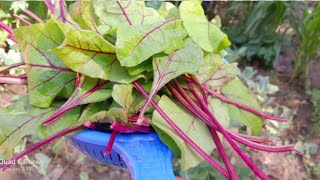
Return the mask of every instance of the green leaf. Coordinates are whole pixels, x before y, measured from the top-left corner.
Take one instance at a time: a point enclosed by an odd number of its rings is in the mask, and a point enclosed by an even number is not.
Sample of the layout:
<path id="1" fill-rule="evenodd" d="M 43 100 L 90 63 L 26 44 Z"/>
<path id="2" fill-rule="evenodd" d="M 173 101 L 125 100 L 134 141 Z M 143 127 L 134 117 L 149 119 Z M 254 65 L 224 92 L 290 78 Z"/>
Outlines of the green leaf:
<path id="1" fill-rule="evenodd" d="M 173 139 L 163 131 L 159 128 L 153 124 L 152 126 L 155 130 L 163 143 L 167 145 L 177 158 L 181 158 L 181 151 Z"/>
<path id="2" fill-rule="evenodd" d="M 104 82 L 98 79 L 94 79 L 92 78 L 86 77 L 81 87 L 75 89 L 75 90 L 71 96 L 68 100 L 68 102 L 72 102 L 80 98 L 82 99 L 79 101 L 77 101 L 77 104 L 81 105 L 82 104 L 86 104 L 104 101 L 105 100 L 111 97 L 111 95 L 112 91 L 106 82 Z"/>
<path id="3" fill-rule="evenodd" d="M 124 24 L 129 25 L 147 25 L 163 21 L 164 20 L 157 12 L 157 11 L 152 8 L 146 7 L 144 1 L 136 1 L 132 0 L 126 1 L 116 1 L 112 0 L 104 1 L 99 0 L 97 1 L 92 1 L 95 12 L 100 21 L 101 25 L 98 29 L 103 29 L 103 32 L 108 32 Z"/>
<path id="4" fill-rule="evenodd" d="M 77 121 L 73 126 L 77 126 L 83 124 L 83 122 L 88 121 L 90 121 L 90 117 L 99 112 L 104 110 L 109 109 L 110 103 L 106 101 L 101 101 L 103 102 L 92 103 L 87 106 L 83 111 L 80 117 Z"/>
<path id="5" fill-rule="evenodd" d="M 124 108 L 128 115 L 132 115 L 132 114 L 136 113 L 142 108 L 146 101 L 145 97 L 136 91 L 133 91 L 133 86 L 130 84 L 115 84 L 113 87 L 112 96 L 114 101 L 118 103 L 122 108 Z M 159 100 L 159 96 L 155 96 L 153 100 L 157 102 Z M 154 109 L 151 107 L 149 107 L 148 112 L 152 111 Z"/>
<path id="6" fill-rule="evenodd" d="M 128 67 L 128 70 L 129 74 L 133 76 L 138 75 L 144 72 L 151 72 L 153 69 L 151 61 L 151 59 L 149 60 L 147 60 L 136 66 L 130 67 Z"/>
<path id="7" fill-rule="evenodd" d="M 90 1 L 80 0 L 79 0 L 70 5 L 69 8 L 69 13 L 72 19 L 79 24 L 82 29 L 90 30 L 95 31 L 98 33 L 99 33 L 98 28 L 97 30 L 96 20 L 94 16 L 94 14 L 92 4 Z"/>
<path id="8" fill-rule="evenodd" d="M 130 111 L 131 106 L 133 102 L 133 98 L 132 93 L 133 88 L 132 84 L 116 84 L 113 86 L 112 97 L 114 101 L 115 101 L 128 112 Z"/>
<path id="9" fill-rule="evenodd" d="M 116 58 L 114 46 L 103 38 L 103 37 L 94 32 L 90 31 L 72 29 L 67 33 L 65 43 L 59 47 L 52 50 L 59 56 L 66 66 L 77 72 L 81 73 L 87 76 L 94 78 L 99 78 L 116 82 L 123 83 L 128 83 L 140 77 L 138 76 L 130 76 L 127 71 L 126 67 L 121 67 L 119 62 Z"/>
<path id="10" fill-rule="evenodd" d="M 183 27 L 181 20 L 175 19 L 177 18 L 172 18 L 160 23 L 156 23 L 151 25 L 138 25 L 134 26 L 124 25 L 119 27 L 117 32 L 116 51 L 117 56 L 122 66 L 132 67 L 137 65 L 151 57 L 153 55 L 162 51 L 169 54 L 175 50 L 179 49 L 184 45 L 183 41 L 187 35 Z"/>
<path id="11" fill-rule="evenodd" d="M 224 128 L 228 128 L 230 123 L 230 117 L 228 112 L 228 108 L 224 106 L 220 100 L 212 97 L 209 97 L 209 108 L 216 118 Z"/>
<path id="12" fill-rule="evenodd" d="M 158 10 L 158 12 L 160 15 L 166 19 L 169 19 L 175 17 L 180 18 L 180 15 L 179 10 L 175 5 L 170 2 L 163 2 Z"/>
<path id="13" fill-rule="evenodd" d="M 55 97 L 59 95 L 67 97 L 72 93 L 74 86 L 75 73 L 66 67 L 63 63 L 51 50 L 51 49 L 59 46 L 64 41 L 64 35 L 56 23 L 51 20 L 49 22 L 42 24 L 36 24 L 29 26 L 24 26 L 14 30 L 14 35 L 22 52 L 23 59 L 26 62 L 28 82 L 28 88 L 30 103 L 36 106 L 45 108 L 50 106 Z"/>
<path id="14" fill-rule="evenodd" d="M 204 11 L 201 5 L 201 1 L 183 1 L 179 7 L 181 18 L 183 22 L 185 28 L 189 35 L 200 47 L 206 51 L 218 53 L 221 50 L 227 47 L 231 44 L 228 39 L 227 35 L 222 32 L 214 23 L 209 22 L 204 13 Z"/>
<path id="15" fill-rule="evenodd" d="M 102 121 L 103 122 L 111 122 L 109 123 L 115 122 L 128 123 L 128 118 L 127 111 L 125 109 L 121 108 L 113 107 L 115 108 L 112 108 L 107 111 L 101 111 L 91 116 L 88 120 L 90 120 L 92 122 Z"/>
<path id="16" fill-rule="evenodd" d="M 234 79 L 221 89 L 221 93 L 227 97 L 231 99 L 240 103 L 245 104 L 249 106 L 258 110 L 261 108 L 255 99 L 255 98 L 251 96 L 248 89 L 243 84 L 239 79 Z M 244 110 L 240 109 L 233 105 L 227 103 L 223 103 L 228 109 L 229 115 L 232 121 L 240 122 L 252 129 L 253 134 L 255 135 L 259 133 L 261 129 L 263 124 L 262 122 L 262 118 Z"/>
<path id="17" fill-rule="evenodd" d="M 112 91 L 108 86 L 107 81 L 102 81 L 98 79 L 88 78 L 90 77 L 85 77 L 84 81 L 81 86 L 76 88 L 70 97 L 53 115 L 49 117 L 45 123 L 47 125 L 48 125 L 54 122 L 63 114 L 69 110 L 77 106 L 84 104 L 88 104 L 97 102 L 101 102 L 111 97 L 111 93 Z"/>
<path id="18" fill-rule="evenodd" d="M 217 54 L 212 53 L 208 53 L 203 59 L 201 63 L 201 66 L 196 76 L 200 83 L 209 87 L 213 90 L 219 90 L 230 81 L 236 78 L 240 73 L 240 71 L 237 66 L 237 63 L 233 63 L 225 64 L 223 61 L 221 56 Z"/>
<path id="19" fill-rule="evenodd" d="M 155 56 L 153 62 L 154 76 L 151 93 L 152 95 L 154 91 L 156 92 L 160 89 L 167 83 L 171 80 L 181 75 L 186 73 L 193 74 L 199 70 L 203 56 L 203 52 L 201 48 L 197 45 L 193 43 L 191 39 L 187 39 L 185 43 L 184 47 L 174 52 L 167 56 L 164 56 L 160 54 Z"/>
<path id="20" fill-rule="evenodd" d="M 44 109 L 33 106 L 29 104 L 28 96 L 22 96 L 19 100 L 15 102 L 10 106 L 5 108 L 1 108 L 0 111 L 1 122 L 0 131 L 0 154 L 4 155 L 11 156 L 15 147 L 21 142 L 22 138 L 28 135 L 32 135 L 37 133 L 37 129 L 44 128 L 41 124 L 43 122 L 51 115 L 54 113 L 61 104 L 60 102 L 56 103 L 54 102 L 52 107 Z M 65 114 L 61 118 L 61 122 L 59 125 L 55 125 L 48 131 L 41 134 L 46 137 L 64 129 L 70 126 L 70 124 L 74 122 L 79 118 L 80 108 L 75 108 Z"/>
<path id="21" fill-rule="evenodd" d="M 185 109 L 182 108 L 181 105 L 179 106 L 174 102 L 170 100 L 167 96 L 163 95 L 158 103 L 159 107 L 173 120 L 176 125 L 180 128 L 200 147 L 207 153 L 210 154 L 213 150 L 215 146 L 209 130 L 203 123 L 192 115 Z M 187 169 L 195 166 L 204 160 L 195 152 L 189 147 L 187 143 L 178 136 L 174 131 L 158 113 L 157 111 L 154 111 L 152 119 L 152 124 L 160 129 L 172 138 L 173 141 L 177 144 L 181 151 L 181 169 Z"/>

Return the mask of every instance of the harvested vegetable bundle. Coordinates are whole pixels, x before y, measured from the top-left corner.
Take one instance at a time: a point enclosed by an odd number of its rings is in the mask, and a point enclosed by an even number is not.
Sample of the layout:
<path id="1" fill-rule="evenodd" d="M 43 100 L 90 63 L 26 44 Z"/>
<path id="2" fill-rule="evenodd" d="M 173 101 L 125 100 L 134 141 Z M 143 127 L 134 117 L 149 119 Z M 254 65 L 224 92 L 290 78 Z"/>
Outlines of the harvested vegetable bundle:
<path id="1" fill-rule="evenodd" d="M 237 77 L 240 72 L 236 63 L 225 64 L 223 58 L 226 53 L 224 49 L 230 45 L 228 38 L 220 29 L 218 18 L 208 21 L 199 1 L 183 1 L 178 8 L 168 2 L 164 2 L 158 10 L 148 7 L 141 1 L 77 1 L 67 9 L 64 1 L 58 1 L 56 6 L 49 1 L 45 1 L 50 13 L 50 20 L 42 20 L 28 10 L 22 11 L 36 20 L 38 24 L 32 24 L 20 16 L 14 16 L 26 25 L 13 30 L 1 22 L 0 27 L 7 31 L 11 40 L 16 41 L 21 51 L 24 62 L 7 68 L 6 70 L 24 65 L 27 73 L 20 77 L 0 76 L 0 83 L 28 84 L 28 95 L 22 98 L 11 106 L 0 110 L 2 125 L 0 129 L 0 153 L 11 155 L 14 148 L 24 136 L 39 133 L 43 136 L 43 140 L 11 158 L 11 160 L 16 160 L 63 135 L 85 128 L 110 130 L 113 134 L 106 148 L 106 153 L 110 152 L 117 133 L 147 133 L 155 130 L 163 141 L 181 160 L 181 169 L 187 169 L 193 167 L 205 160 L 227 179 L 238 179 L 238 175 L 233 167 L 223 145 L 227 142 L 255 174 L 262 179 L 269 179 L 249 158 L 239 146 L 239 144 L 263 151 L 274 152 L 296 151 L 293 145 L 275 146 L 266 145 L 268 138 L 253 136 L 259 134 L 263 124 L 263 118 L 283 122 L 287 119 L 271 116 L 260 112 L 258 103 L 250 94 L 248 90 Z M 246 126 L 248 134 L 241 134 L 227 130 L 232 126 Z M 218 162 L 210 155 L 216 147 L 224 165 Z M 6 164 L 3 169 L 9 168 Z"/>

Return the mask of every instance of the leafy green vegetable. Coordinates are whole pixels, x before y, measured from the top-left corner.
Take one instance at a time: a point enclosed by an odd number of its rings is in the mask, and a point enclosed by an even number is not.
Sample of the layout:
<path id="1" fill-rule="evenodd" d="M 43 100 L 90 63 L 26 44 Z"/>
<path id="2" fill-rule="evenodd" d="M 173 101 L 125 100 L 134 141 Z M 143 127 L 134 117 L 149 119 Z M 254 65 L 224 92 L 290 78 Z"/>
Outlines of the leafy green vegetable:
<path id="1" fill-rule="evenodd" d="M 113 100 L 123 108 L 125 108 L 124 109 L 128 115 L 132 115 L 132 114 L 136 113 L 142 108 L 146 101 L 144 97 L 140 94 L 135 91 L 133 91 L 133 86 L 130 84 L 115 84 L 113 87 L 112 96 Z M 154 99 L 156 102 L 159 98 L 160 97 L 156 96 L 155 95 Z M 147 111 L 151 109 L 150 107 Z"/>
<path id="2" fill-rule="evenodd" d="M 86 121 L 92 121 L 91 117 L 95 114 L 101 111 L 103 111 L 109 108 L 111 104 L 106 101 L 101 101 L 103 102 L 92 103 L 90 104 L 86 107 L 85 108 L 81 114 L 81 115 L 78 120 L 74 123 L 74 126 L 80 125 L 84 123 Z"/>
<path id="3" fill-rule="evenodd" d="M 158 13 L 163 17 L 166 19 L 169 19 L 175 17 L 180 18 L 180 16 L 179 9 L 170 2 L 162 2 L 162 3 L 159 9 L 158 8 Z"/>
<path id="4" fill-rule="evenodd" d="M 133 76 L 141 74 L 145 72 L 152 72 L 153 70 L 152 63 L 150 63 L 151 59 L 149 60 L 147 60 L 136 66 L 132 67 L 128 67 L 128 70 L 129 74 Z"/>
<path id="5" fill-rule="evenodd" d="M 150 122 L 162 140 L 181 160 L 181 169 L 187 169 L 195 166 L 205 160 L 222 175 L 229 179 L 238 179 L 236 172 L 233 168 L 217 133 L 223 136 L 246 164 L 261 179 L 269 178 L 258 168 L 253 163 L 240 148 L 235 141 L 256 149 L 273 152 L 293 151 L 293 146 L 272 147 L 261 144 L 263 138 L 239 135 L 226 129 L 235 124 L 230 121 L 239 122 L 252 129 L 253 134 L 258 134 L 262 126 L 261 117 L 282 122 L 287 120 L 270 116 L 258 111 L 259 105 L 237 77 L 239 73 L 236 63 L 225 64 L 222 58 L 227 53 L 224 49 L 230 45 L 228 38 L 220 29 L 221 21 L 218 16 L 210 21 L 206 18 L 200 1 L 183 1 L 178 9 L 170 2 L 156 3 L 152 5 L 158 9 L 147 7 L 144 1 L 78 1 L 71 4 L 69 13 L 65 1 L 57 1 L 54 6 L 51 1 L 44 1 L 52 16 L 48 21 L 42 20 L 28 11 L 24 10 L 40 23 L 18 28 L 13 31 L 9 26 L 1 22 L 0 28 L 4 29 L 12 41 L 17 41 L 25 62 L 12 65 L 3 71 L 22 65 L 27 67 L 26 76 L 0 76 L 0 82 L 28 84 L 30 102 L 25 97 L 11 107 L 0 110 L 0 116 L 4 117 L 3 124 L 0 128 L 0 153 L 10 154 L 24 136 L 35 133 L 35 129 L 44 137 L 51 135 L 10 159 L 17 160 L 27 154 L 60 137 L 86 127 L 98 130 L 112 130 L 112 135 L 106 149 L 106 153 L 110 152 L 117 133 L 150 132 Z M 214 160 L 211 155 L 217 143 L 218 151 L 225 166 Z M 45 109 L 35 107 L 32 104 Z M 5 164 L 4 169 L 9 167 Z"/>
<path id="6" fill-rule="evenodd" d="M 224 63 L 221 56 L 217 54 L 212 53 L 208 53 L 203 59 L 201 63 L 201 66 L 196 76 L 201 84 L 205 85 L 209 87 L 214 90 L 219 90 L 230 81 L 237 77 L 237 76 L 240 72 L 240 71 L 237 66 L 237 63 L 224 64 Z"/>
<path id="7" fill-rule="evenodd" d="M 105 122 L 110 122 L 110 123 L 118 121 L 119 122 L 128 123 L 128 116 L 126 110 L 122 108 L 118 108 L 114 107 L 115 108 L 112 108 L 107 111 L 101 111 L 94 114 L 87 119 L 91 121 L 92 122 L 100 122 L 98 121 Z"/>
<path id="8" fill-rule="evenodd" d="M 18 145 L 22 138 L 28 135 L 32 135 L 36 134 L 38 129 L 43 137 L 46 137 L 55 133 L 70 126 L 74 122 L 79 118 L 80 108 L 75 108 L 70 111 L 62 116 L 58 124 L 56 124 L 49 128 L 44 127 L 40 124 L 43 122 L 51 115 L 56 111 L 61 104 L 60 102 L 56 102 L 52 104 L 52 107 L 44 109 L 33 106 L 29 104 L 28 96 L 24 96 L 10 106 L 6 108 L 1 108 L 0 111 L 1 122 L 2 124 L 0 127 L 0 154 L 8 156 L 12 156 L 14 148 Z"/>
<path id="9" fill-rule="evenodd" d="M 221 89 L 221 93 L 229 98 L 241 103 L 252 107 L 256 109 L 260 109 L 259 105 L 255 99 L 251 96 L 248 90 L 242 83 L 239 79 L 234 79 Z M 251 128 L 253 133 L 255 135 L 259 133 L 262 127 L 262 118 L 244 110 L 238 108 L 233 105 L 227 103 L 223 103 L 228 109 L 229 115 L 231 119 L 231 120 L 243 123 L 245 125 Z"/>
<path id="10" fill-rule="evenodd" d="M 130 76 L 126 68 L 125 67 L 121 67 L 119 62 L 116 58 L 115 50 L 113 45 L 107 41 L 103 39 L 103 37 L 94 32 L 86 31 L 80 31 L 73 29 L 66 34 L 66 39 L 63 45 L 53 50 L 61 59 L 65 64 L 68 67 L 76 72 L 78 72 L 93 78 L 99 78 L 116 82 L 124 83 L 128 83 L 140 77 L 138 76 Z"/>
<path id="11" fill-rule="evenodd" d="M 69 10 L 70 8 L 69 13 L 73 20 L 79 24 L 82 29 L 91 30 L 96 32 L 99 33 L 96 23 L 96 18 L 95 18 L 92 5 L 90 1 L 76 1 L 74 4 L 70 5 Z"/>
<path id="12" fill-rule="evenodd" d="M 200 47 L 193 43 L 191 39 L 188 39 L 185 44 L 183 48 L 176 51 L 172 53 L 168 56 L 163 56 L 159 55 L 154 57 L 153 64 L 154 73 L 154 77 L 151 91 L 157 91 L 163 87 L 166 83 L 182 74 L 187 73 L 192 74 L 196 73 L 200 66 L 201 61 L 203 57 L 203 52 Z"/>
<path id="13" fill-rule="evenodd" d="M 204 13 L 204 11 L 201 5 L 201 1 L 184 1 L 180 4 L 179 8 L 182 20 L 185 28 L 189 35 L 194 41 L 196 43 L 202 48 L 206 51 L 210 52 L 214 52 L 216 53 L 223 49 L 227 47 L 231 44 L 228 39 L 227 35 L 222 32 L 215 24 L 208 21 Z"/>
<path id="14" fill-rule="evenodd" d="M 86 77 L 81 87 L 77 87 L 74 91 L 70 97 L 67 102 L 66 102 L 52 115 L 44 122 L 45 125 L 49 125 L 56 121 L 57 120 L 65 113 L 71 109 L 79 105 L 92 103 L 99 102 L 103 101 L 111 97 L 111 92 L 112 90 L 107 88 L 107 82 L 101 82 L 101 80 Z"/>
<path id="15" fill-rule="evenodd" d="M 133 102 L 133 98 L 132 94 L 133 86 L 131 85 L 117 85 L 117 84 L 113 86 L 112 96 L 113 100 L 119 104 L 121 106 L 128 112 L 130 111 L 130 108 Z"/>
<path id="16" fill-rule="evenodd" d="M 215 146 L 213 140 L 207 127 L 202 123 L 194 117 L 187 111 L 180 106 L 175 102 L 171 100 L 167 96 L 163 95 L 159 101 L 158 104 L 161 109 L 195 142 L 206 152 L 210 154 L 213 150 Z M 159 128 L 172 138 L 173 141 L 177 144 L 181 151 L 181 169 L 187 169 L 193 167 L 200 163 L 203 159 L 190 148 L 173 130 L 159 114 L 157 111 L 154 111 L 152 119 L 152 124 Z"/>
<path id="17" fill-rule="evenodd" d="M 230 115 L 229 115 L 227 107 L 224 106 L 221 101 L 215 98 L 209 97 L 209 106 L 211 111 L 224 128 L 228 128 L 230 123 Z"/>
<path id="18" fill-rule="evenodd" d="M 30 103 L 36 106 L 45 108 L 49 107 L 54 99 L 58 96 L 68 97 L 72 92 L 74 85 L 75 73 L 66 67 L 63 63 L 51 50 L 52 49 L 59 46 L 64 40 L 64 34 L 54 22 L 50 21 L 44 24 L 37 24 L 30 26 L 24 26 L 14 30 L 14 34 L 17 41 L 22 52 L 23 58 L 27 66 L 28 88 Z"/>
<path id="19" fill-rule="evenodd" d="M 173 18 L 160 23 L 156 23 L 151 25 L 137 25 L 133 26 L 127 25 L 120 26 L 117 31 L 116 54 L 122 66 L 132 67 L 137 65 L 151 57 L 153 55 L 162 51 L 168 54 L 175 50 L 180 49 L 183 45 L 183 41 L 187 35 L 183 27 L 181 20 Z"/>
<path id="20" fill-rule="evenodd" d="M 106 33 L 125 24 L 128 25 L 149 25 L 155 23 L 162 22 L 163 18 L 152 8 L 146 7 L 144 1 L 135 1 L 131 0 L 125 1 L 112 1 L 114 0 L 103 1 L 97 0 L 99 1 L 93 1 L 93 6 L 95 10 L 95 13 L 98 17 L 101 23 L 100 28 Z"/>

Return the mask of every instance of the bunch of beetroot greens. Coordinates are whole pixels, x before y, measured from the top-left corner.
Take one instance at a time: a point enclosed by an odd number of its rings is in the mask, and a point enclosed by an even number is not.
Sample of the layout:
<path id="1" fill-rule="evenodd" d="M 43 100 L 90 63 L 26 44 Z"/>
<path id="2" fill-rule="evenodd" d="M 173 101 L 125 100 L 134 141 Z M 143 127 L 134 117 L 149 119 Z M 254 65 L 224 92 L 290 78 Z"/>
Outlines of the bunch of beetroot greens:
<path id="1" fill-rule="evenodd" d="M 25 135 L 39 134 L 45 139 L 14 156 L 10 160 L 16 160 L 61 136 L 84 128 L 112 130 L 112 137 L 107 146 L 105 153 L 109 153 L 117 133 L 147 133 L 155 130 L 163 141 L 180 160 L 182 170 L 193 167 L 205 160 L 227 179 L 239 179 L 223 144 L 230 144 L 233 149 L 255 174 L 262 179 L 269 179 L 249 158 L 239 146 L 241 144 L 254 149 L 270 152 L 286 152 L 295 150 L 293 145 L 275 146 L 267 145 L 269 138 L 254 136 L 259 134 L 264 120 L 287 121 L 282 118 L 269 116 L 259 111 L 259 106 L 248 90 L 238 78 L 239 70 L 236 63 L 224 64 L 223 57 L 226 53 L 224 49 L 230 45 L 228 38 L 220 29 L 219 16 L 208 22 L 199 1 L 183 1 L 178 8 L 168 2 L 163 2 L 158 10 L 147 7 L 143 1 L 77 1 L 68 8 L 63 1 L 56 1 L 56 6 L 49 1 L 45 1 L 50 13 L 49 20 L 41 20 L 28 10 L 22 11 L 40 23 L 32 24 L 21 16 L 14 16 L 26 25 L 13 30 L 1 22 L 0 27 L 8 32 L 9 38 L 17 43 L 20 49 L 24 62 L 7 68 L 6 70 L 20 66 L 25 66 L 26 74 L 18 77 L 0 76 L 0 83 L 28 84 L 28 95 L 23 97 L 9 107 L 0 110 L 1 123 L 0 132 L 0 153 L 9 156 Z M 228 130 L 232 127 L 240 128 L 246 126 L 247 132 L 242 134 Z M 210 155 L 216 148 L 219 153 L 222 161 L 218 162 Z"/>

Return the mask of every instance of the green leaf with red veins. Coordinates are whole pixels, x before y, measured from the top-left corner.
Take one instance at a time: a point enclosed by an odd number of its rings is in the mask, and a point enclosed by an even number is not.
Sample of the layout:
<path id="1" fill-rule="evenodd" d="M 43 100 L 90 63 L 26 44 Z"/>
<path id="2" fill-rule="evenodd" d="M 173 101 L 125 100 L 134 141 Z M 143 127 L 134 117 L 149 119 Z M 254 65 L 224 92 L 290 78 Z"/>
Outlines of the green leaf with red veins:
<path id="1" fill-rule="evenodd" d="M 199 70 L 203 56 L 203 52 L 199 46 L 193 43 L 191 39 L 185 40 L 185 45 L 183 48 L 176 51 L 167 56 L 160 55 L 155 55 L 153 61 L 154 77 L 152 87 L 151 94 L 154 94 L 153 91 L 157 91 L 163 87 L 167 83 L 171 80 L 183 74 L 195 74 Z"/>
<path id="2" fill-rule="evenodd" d="M 187 134 L 189 138 L 193 140 L 202 150 L 209 154 L 214 150 L 215 146 L 211 135 L 209 130 L 206 125 L 203 124 L 200 120 L 196 118 L 180 105 L 178 106 L 176 102 L 174 102 L 167 96 L 163 95 L 158 103 L 159 106 L 170 118 L 183 132 Z M 167 123 L 157 111 L 154 111 L 152 118 L 152 124 L 159 128 L 169 136 L 170 136 L 172 140 L 176 143 L 179 148 L 181 152 L 181 169 L 185 170 L 195 166 L 204 160 L 196 153 L 194 151 L 184 140 L 179 137 L 171 127 Z M 165 143 L 169 141 L 165 141 Z"/>
<path id="3" fill-rule="evenodd" d="M 83 104 L 87 104 L 104 101 L 105 100 L 111 97 L 112 90 L 111 90 L 106 81 L 102 81 L 99 79 L 95 79 L 87 77 L 86 77 L 81 87 L 77 87 L 66 103 L 65 103 L 51 116 L 46 120 L 44 124 L 46 125 L 50 125 L 51 124 L 57 120 L 65 113 L 71 109 L 75 107 Z"/>
<path id="4" fill-rule="evenodd" d="M 255 109 L 260 110 L 260 107 L 256 100 L 250 93 L 247 87 L 243 85 L 243 83 L 238 79 L 234 79 L 221 89 L 221 94 L 231 99 L 240 103 L 245 104 Z M 256 135 L 260 132 L 261 129 L 263 124 L 262 122 L 262 118 L 251 113 L 247 111 L 240 109 L 235 106 L 228 103 L 221 103 L 226 107 L 227 107 L 229 114 L 231 120 L 234 121 L 242 123 L 248 127 L 252 129 L 253 134 Z"/>
<path id="5" fill-rule="evenodd" d="M 151 25 L 135 25 L 137 26 L 124 25 L 119 27 L 117 32 L 116 51 L 117 56 L 122 66 L 132 67 L 137 65 L 143 62 L 155 54 L 163 51 L 168 54 L 174 51 L 183 47 L 184 43 L 184 39 L 186 38 L 187 34 L 183 27 L 181 20 L 173 18 L 167 20 L 160 23 L 156 23 Z"/>
<path id="6" fill-rule="evenodd" d="M 189 35 L 194 41 L 196 43 L 202 48 L 206 51 L 218 53 L 221 50 L 227 47 L 231 44 L 226 34 L 221 31 L 219 27 L 218 27 L 213 23 L 208 21 L 204 13 L 204 11 L 201 5 L 201 1 L 183 1 L 179 7 L 181 18 L 183 22 L 185 28 Z"/>
<path id="7" fill-rule="evenodd" d="M 166 19 L 169 19 L 175 17 L 180 18 L 180 15 L 179 10 L 175 5 L 170 2 L 162 2 L 162 3 L 159 9 L 157 10 L 160 15 Z"/>
<path id="8" fill-rule="evenodd" d="M 26 63 L 28 84 L 28 88 L 30 103 L 36 106 L 44 108 L 49 107 L 56 96 L 60 95 L 61 96 L 67 97 L 71 94 L 74 87 L 75 73 L 68 68 L 63 63 L 52 51 L 52 49 L 57 47 L 64 41 L 64 35 L 56 23 L 51 20 L 49 22 L 41 24 L 36 24 L 29 26 L 23 26 L 14 30 L 14 35 L 17 41 L 22 54 L 23 58 Z"/>
<path id="9" fill-rule="evenodd" d="M 80 30 L 71 29 L 66 35 L 65 43 L 59 47 L 53 50 L 60 58 L 66 66 L 75 71 L 83 74 L 90 77 L 95 78 L 100 78 L 102 79 L 120 83 L 129 83 L 135 80 L 141 76 L 130 76 L 126 68 L 121 66 L 119 62 L 116 58 L 114 46 L 99 35 L 95 32 L 90 31 Z"/>
<path id="10" fill-rule="evenodd" d="M 43 122 L 51 115 L 56 111 L 61 104 L 60 102 L 53 102 L 51 107 L 43 109 L 44 108 L 38 108 L 29 104 L 28 96 L 24 96 L 14 103 L 8 107 L 0 109 L 1 124 L 0 129 L 0 155 L 11 156 L 15 147 L 19 144 L 24 137 L 28 135 L 33 135 L 39 132 L 43 137 L 47 137 L 70 126 L 73 123 L 79 118 L 80 108 L 75 108 L 70 111 L 61 117 L 61 123 L 54 125 L 48 129 L 41 129 L 43 128 L 41 124 Z"/>
<path id="11" fill-rule="evenodd" d="M 199 82 L 203 85 L 210 87 L 210 89 L 215 90 L 219 90 L 229 82 L 237 77 L 240 73 L 240 71 L 238 67 L 237 68 L 237 63 L 233 63 L 225 64 L 222 59 L 222 58 L 219 54 L 209 53 L 202 59 L 201 66 L 196 76 Z"/>
<path id="12" fill-rule="evenodd" d="M 129 25 L 147 25 L 163 21 L 164 20 L 155 9 L 151 8 L 145 6 L 145 1 L 137 1 L 131 0 L 125 1 L 113 0 L 103 1 L 99 0 L 97 1 L 92 1 L 95 12 L 100 21 L 99 29 L 100 29 L 105 33 L 114 29 L 124 24 Z"/>
<path id="13" fill-rule="evenodd" d="M 95 18 L 91 1 L 90 1 L 79 0 L 69 6 L 69 13 L 72 19 L 79 24 L 82 29 L 90 30 L 95 31 L 98 33 L 100 33 L 97 28 L 96 22 L 96 18 Z"/>
<path id="14" fill-rule="evenodd" d="M 192 74 L 196 73 L 199 70 L 203 56 L 203 52 L 201 48 L 192 41 L 191 39 L 187 39 L 183 48 L 178 50 L 167 56 L 160 54 L 154 56 L 153 65 L 154 73 L 154 77 L 151 91 L 148 98 L 146 103 L 140 112 L 139 119 L 143 119 L 144 114 L 151 100 L 158 91 L 166 84 L 171 80 L 185 73 Z M 138 123 L 142 122 L 138 119 Z"/>

